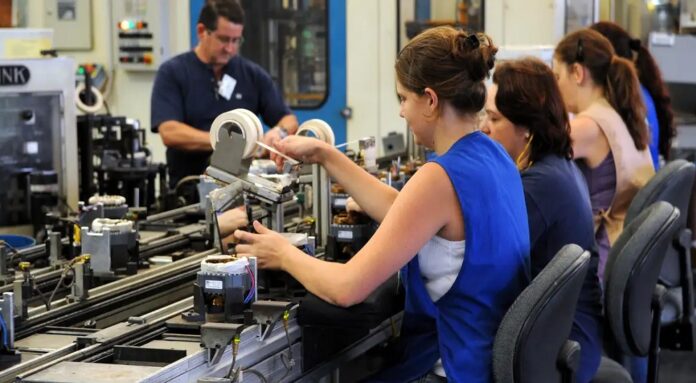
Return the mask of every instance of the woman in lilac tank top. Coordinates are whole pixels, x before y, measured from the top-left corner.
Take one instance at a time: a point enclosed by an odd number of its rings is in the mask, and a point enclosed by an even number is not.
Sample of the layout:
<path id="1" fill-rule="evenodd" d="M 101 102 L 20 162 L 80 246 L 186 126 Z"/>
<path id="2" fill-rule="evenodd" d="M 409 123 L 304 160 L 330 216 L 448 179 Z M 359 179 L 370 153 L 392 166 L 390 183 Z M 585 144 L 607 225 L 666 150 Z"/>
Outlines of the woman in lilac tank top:
<path id="1" fill-rule="evenodd" d="M 628 60 L 617 56 L 610 42 L 598 32 L 590 29 L 582 29 L 566 36 L 556 47 L 553 62 L 553 70 L 567 108 L 576 117 L 570 122 L 574 156 L 586 179 L 594 215 L 595 234 L 599 253 L 599 278 L 603 279 L 604 268 L 611 245 L 621 233 L 626 212 L 635 194 L 654 174 L 652 159 L 648 148 L 649 136 L 644 105 L 642 101 L 638 79 L 633 64 Z"/>

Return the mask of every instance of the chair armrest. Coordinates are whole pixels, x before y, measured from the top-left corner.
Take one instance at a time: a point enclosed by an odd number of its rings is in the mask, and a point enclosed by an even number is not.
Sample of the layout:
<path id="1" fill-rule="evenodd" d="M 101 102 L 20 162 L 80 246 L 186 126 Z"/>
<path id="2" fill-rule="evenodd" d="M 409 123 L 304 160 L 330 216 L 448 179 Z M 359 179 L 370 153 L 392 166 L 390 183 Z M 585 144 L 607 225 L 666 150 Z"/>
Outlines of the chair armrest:
<path id="1" fill-rule="evenodd" d="M 579 366 L 581 353 L 581 347 L 579 343 L 571 340 L 566 340 L 561 349 L 558 355 L 557 362 L 557 366 L 562 373 L 562 383 L 574 383 L 576 372 Z"/>

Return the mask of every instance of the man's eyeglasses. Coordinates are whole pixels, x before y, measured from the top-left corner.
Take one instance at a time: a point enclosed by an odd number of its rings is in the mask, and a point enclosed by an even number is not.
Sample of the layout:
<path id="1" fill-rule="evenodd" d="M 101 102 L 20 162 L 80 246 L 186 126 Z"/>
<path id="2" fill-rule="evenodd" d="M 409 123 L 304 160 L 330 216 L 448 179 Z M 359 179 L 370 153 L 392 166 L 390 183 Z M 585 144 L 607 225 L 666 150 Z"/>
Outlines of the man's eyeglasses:
<path id="1" fill-rule="evenodd" d="M 221 36 L 215 33 L 215 32 L 211 30 L 207 30 L 208 34 L 209 34 L 215 37 L 221 44 L 226 45 L 227 45 L 231 44 L 236 46 L 240 46 L 242 45 L 244 41 L 244 37 L 243 36 L 235 37 Z"/>

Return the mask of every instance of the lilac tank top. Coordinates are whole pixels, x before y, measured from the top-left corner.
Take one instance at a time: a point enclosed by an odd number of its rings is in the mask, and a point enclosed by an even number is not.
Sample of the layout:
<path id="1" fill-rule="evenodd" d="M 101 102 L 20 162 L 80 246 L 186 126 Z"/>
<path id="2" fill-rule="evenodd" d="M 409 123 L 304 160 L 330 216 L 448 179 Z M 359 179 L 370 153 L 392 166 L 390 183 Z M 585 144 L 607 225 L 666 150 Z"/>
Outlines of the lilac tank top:
<path id="1" fill-rule="evenodd" d="M 583 161 L 577 161 L 579 167 L 586 181 L 589 191 L 592 210 L 595 216 L 601 212 L 608 210 L 612 203 L 616 190 L 616 171 L 613 154 L 610 151 L 606 158 L 595 168 L 591 168 Z M 596 231 L 595 238 L 597 245 L 599 258 L 598 273 L 598 277 L 602 282 L 605 267 L 610 246 L 608 235 L 604 227 L 600 226 Z"/>

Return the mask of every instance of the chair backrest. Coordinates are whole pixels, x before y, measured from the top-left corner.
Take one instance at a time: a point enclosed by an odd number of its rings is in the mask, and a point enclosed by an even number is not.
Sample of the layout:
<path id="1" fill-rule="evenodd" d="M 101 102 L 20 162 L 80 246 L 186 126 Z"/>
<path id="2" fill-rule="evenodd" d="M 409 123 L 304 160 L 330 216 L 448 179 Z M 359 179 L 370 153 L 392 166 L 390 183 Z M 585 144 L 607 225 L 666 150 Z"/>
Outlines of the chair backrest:
<path id="1" fill-rule="evenodd" d="M 561 382 L 561 372 L 557 365 L 558 356 L 571 331 L 576 305 L 583 282 L 588 269 L 590 254 L 578 246 L 571 244 L 563 247 L 522 293 L 518 297 L 505 315 L 497 332 L 493 350 L 493 367 L 495 383 L 554 382 Z"/>
<path id="2" fill-rule="evenodd" d="M 614 341 L 623 354 L 644 356 L 648 353 L 650 343 L 651 305 L 652 298 L 666 250 L 679 227 L 678 222 L 680 214 L 678 209 L 666 202 L 658 201 L 643 211 L 625 228 L 609 252 L 605 273 L 605 316 Z"/>
<path id="3" fill-rule="evenodd" d="M 627 211 L 624 226 L 628 226 L 639 214 L 649 206 L 658 201 L 668 202 L 680 210 L 679 229 L 686 228 L 687 214 L 693 189 L 694 179 L 696 175 L 696 164 L 683 160 L 676 160 L 668 163 L 637 193 Z M 660 282 L 669 287 L 680 286 L 680 267 L 679 254 L 673 246 L 668 246 L 667 252 L 660 275 Z"/>

